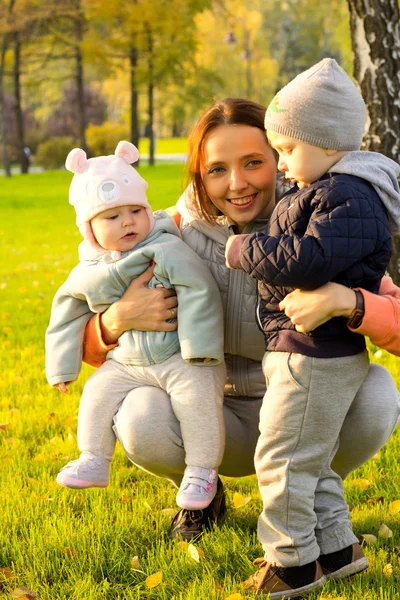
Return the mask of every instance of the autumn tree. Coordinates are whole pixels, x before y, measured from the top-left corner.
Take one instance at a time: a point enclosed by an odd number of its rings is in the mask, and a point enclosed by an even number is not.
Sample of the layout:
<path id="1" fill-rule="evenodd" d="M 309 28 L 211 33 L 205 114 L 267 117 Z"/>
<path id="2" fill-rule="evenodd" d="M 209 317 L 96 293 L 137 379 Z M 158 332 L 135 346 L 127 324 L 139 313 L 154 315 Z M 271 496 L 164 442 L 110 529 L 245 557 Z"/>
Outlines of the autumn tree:
<path id="1" fill-rule="evenodd" d="M 363 147 L 367 150 L 380 152 L 399 163 L 400 157 L 400 41 L 399 10 L 398 0 L 348 0 L 352 45 L 354 60 L 354 74 L 359 84 L 367 107 L 368 121 Z M 400 286 L 400 240 L 398 235 L 393 241 L 393 253 L 389 268 L 389 272 L 396 284 Z"/>

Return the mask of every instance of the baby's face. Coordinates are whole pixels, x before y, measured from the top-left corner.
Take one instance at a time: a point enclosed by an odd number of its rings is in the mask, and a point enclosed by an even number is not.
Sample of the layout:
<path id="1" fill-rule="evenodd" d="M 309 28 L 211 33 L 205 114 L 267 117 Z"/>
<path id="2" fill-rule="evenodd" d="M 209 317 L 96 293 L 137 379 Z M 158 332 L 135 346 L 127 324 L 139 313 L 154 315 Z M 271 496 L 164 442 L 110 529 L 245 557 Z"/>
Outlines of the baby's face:
<path id="1" fill-rule="evenodd" d="M 90 222 L 94 236 L 100 246 L 107 250 L 112 251 L 114 250 L 122 252 L 131 250 L 144 240 L 149 233 L 150 229 L 149 219 L 146 211 L 144 207 L 137 205 L 126 205 L 106 210 L 94 217 Z"/>
<path id="2" fill-rule="evenodd" d="M 267 131 L 267 136 L 270 144 L 279 154 L 278 170 L 283 171 L 286 179 L 297 183 L 299 188 L 302 189 L 317 180 L 329 170 L 346 152 L 331 151 L 272 131 Z"/>

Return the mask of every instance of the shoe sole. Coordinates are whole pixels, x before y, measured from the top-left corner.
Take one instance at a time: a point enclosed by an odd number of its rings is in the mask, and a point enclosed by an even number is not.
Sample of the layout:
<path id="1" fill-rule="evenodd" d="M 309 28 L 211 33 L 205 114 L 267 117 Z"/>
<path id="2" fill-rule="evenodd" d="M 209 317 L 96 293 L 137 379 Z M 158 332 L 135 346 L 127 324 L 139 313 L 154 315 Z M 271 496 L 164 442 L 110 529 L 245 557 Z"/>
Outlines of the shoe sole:
<path id="1" fill-rule="evenodd" d="M 272 600 L 278 600 L 278 598 L 297 598 L 303 594 L 308 594 L 308 593 L 318 589 L 324 585 L 326 581 L 325 575 L 323 575 L 318 581 L 314 581 L 300 588 L 293 590 L 288 590 L 281 592 L 270 592 L 268 597 Z"/>
<path id="2" fill-rule="evenodd" d="M 363 557 L 331 573 L 325 572 L 324 574 L 327 580 L 335 580 L 351 576 L 359 573 L 367 569 L 369 565 L 367 557 Z"/>
<path id="3" fill-rule="evenodd" d="M 302 595 L 313 591 L 320 588 L 325 584 L 326 580 L 325 576 L 322 576 L 319 580 L 307 585 L 300 588 L 278 592 L 270 592 L 269 596 L 270 600 L 276 600 L 284 598 L 284 599 L 289 598 L 297 598 Z M 259 591 L 258 593 L 263 593 Z"/>
<path id="4" fill-rule="evenodd" d="M 96 487 L 100 488 L 104 488 L 108 486 L 109 482 L 90 482 L 85 480 L 71 479 L 60 480 L 57 476 L 56 481 L 59 485 L 73 489 L 83 489 Z"/>

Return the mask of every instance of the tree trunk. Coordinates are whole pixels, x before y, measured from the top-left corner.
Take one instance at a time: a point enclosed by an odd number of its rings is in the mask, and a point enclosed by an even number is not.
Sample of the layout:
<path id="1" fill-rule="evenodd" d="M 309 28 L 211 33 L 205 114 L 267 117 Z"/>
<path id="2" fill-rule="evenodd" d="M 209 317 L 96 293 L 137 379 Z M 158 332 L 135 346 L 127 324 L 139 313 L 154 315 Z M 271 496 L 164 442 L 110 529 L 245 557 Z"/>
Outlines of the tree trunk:
<path id="1" fill-rule="evenodd" d="M 82 53 L 79 41 L 75 50 L 76 69 L 75 74 L 77 93 L 78 118 L 79 136 L 79 142 L 80 146 L 85 152 L 87 151 L 86 136 L 85 132 L 86 128 L 86 114 L 84 94 L 84 87 L 83 64 Z"/>
<path id="2" fill-rule="evenodd" d="M 139 131 L 138 108 L 138 96 L 136 80 L 136 72 L 138 57 L 138 52 L 136 46 L 132 45 L 129 52 L 130 66 L 130 80 L 131 102 L 131 124 L 130 133 L 131 141 L 138 149 L 139 145 Z M 139 162 L 138 160 L 134 165 L 138 166 Z"/>
<path id="3" fill-rule="evenodd" d="M 8 151 L 7 146 L 7 128 L 4 111 L 4 89 L 3 85 L 4 73 L 5 56 L 7 48 L 7 44 L 4 39 L 3 46 L 1 51 L 0 64 L 0 123 L 1 139 L 2 155 L 5 174 L 7 177 L 11 177 L 11 169 Z"/>
<path id="4" fill-rule="evenodd" d="M 150 166 L 154 166 L 155 162 L 155 147 L 154 124 L 154 76 L 153 53 L 153 41 L 151 29 L 147 24 L 148 52 L 148 75 L 149 79 L 148 86 L 148 126 L 149 148 L 149 160 L 148 162 Z"/>
<path id="5" fill-rule="evenodd" d="M 21 82 L 20 78 L 21 74 L 20 60 L 21 56 L 21 43 L 17 32 L 14 37 L 14 64 L 13 69 L 14 87 L 15 107 L 16 121 L 17 147 L 18 161 L 20 165 L 21 174 L 27 174 L 29 170 L 29 160 L 25 151 L 24 128 L 22 107 L 21 100 Z"/>
<path id="6" fill-rule="evenodd" d="M 362 94 L 367 106 L 368 119 L 367 124 L 368 130 L 364 138 L 363 149 L 379 152 L 398 162 L 400 158 L 400 41 L 399 12 L 398 0 L 348 0 L 354 65 L 354 75 L 360 85 Z M 396 285 L 400 285 L 400 235 L 393 239 L 393 254 L 388 270 Z"/>

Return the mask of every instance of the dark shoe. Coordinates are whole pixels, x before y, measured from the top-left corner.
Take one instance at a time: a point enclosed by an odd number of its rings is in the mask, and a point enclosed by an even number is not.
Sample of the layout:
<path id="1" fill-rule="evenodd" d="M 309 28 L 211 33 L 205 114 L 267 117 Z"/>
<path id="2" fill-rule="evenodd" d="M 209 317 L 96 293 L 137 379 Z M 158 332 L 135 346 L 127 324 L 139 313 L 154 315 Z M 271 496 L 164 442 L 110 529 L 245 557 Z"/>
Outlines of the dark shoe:
<path id="1" fill-rule="evenodd" d="M 255 560 L 253 564 L 259 566 L 259 570 L 247 580 L 243 584 L 247 591 L 255 591 L 259 594 L 270 594 L 270 599 L 274 600 L 282 598 L 296 598 L 313 591 L 321 587 L 325 583 L 325 579 L 318 561 L 314 561 L 305 565 L 298 567 L 282 567 L 268 563 L 263 557 Z"/>
<path id="2" fill-rule="evenodd" d="M 211 530 L 214 523 L 218 523 L 226 512 L 226 504 L 222 481 L 218 478 L 217 492 L 209 506 L 201 510 L 192 510 L 182 509 L 177 513 L 172 522 L 169 532 L 169 538 L 174 539 L 180 537 L 184 540 L 189 541 L 200 537 L 206 531 Z"/>
<path id="3" fill-rule="evenodd" d="M 365 556 L 359 544 L 356 543 L 341 550 L 329 554 L 321 555 L 318 560 L 321 565 L 323 572 L 327 579 L 338 579 L 350 576 L 365 570 L 368 566 L 368 560 Z"/>

